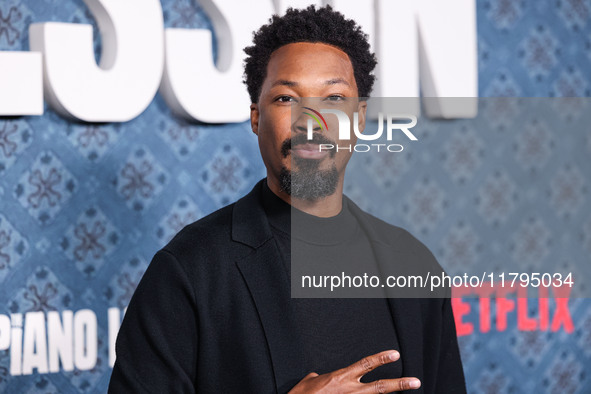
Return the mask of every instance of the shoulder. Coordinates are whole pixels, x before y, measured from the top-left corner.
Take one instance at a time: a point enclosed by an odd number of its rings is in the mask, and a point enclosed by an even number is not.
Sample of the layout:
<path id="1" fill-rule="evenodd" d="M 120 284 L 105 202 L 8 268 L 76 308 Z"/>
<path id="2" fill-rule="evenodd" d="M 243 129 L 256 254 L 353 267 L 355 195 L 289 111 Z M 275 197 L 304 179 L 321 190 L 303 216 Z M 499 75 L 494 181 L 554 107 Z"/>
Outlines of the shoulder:
<path id="1" fill-rule="evenodd" d="M 178 258 L 189 252 L 193 251 L 196 247 L 200 247 L 204 245 L 215 245 L 221 243 L 227 244 L 231 239 L 231 233 L 232 213 L 235 202 L 211 213 L 204 217 L 186 226 L 173 237 L 173 238 L 163 249 L 173 254 Z"/>
<path id="2" fill-rule="evenodd" d="M 390 224 L 364 211 L 349 199 L 351 212 L 352 211 L 365 231 L 371 243 L 378 246 L 392 258 L 403 263 L 389 266 L 393 271 L 392 273 L 411 275 L 438 275 L 445 272 L 434 255 L 425 244 L 404 228 Z"/>
<path id="3" fill-rule="evenodd" d="M 347 197 L 346 197 L 351 210 L 356 217 L 369 233 L 372 242 L 379 242 L 388 245 L 393 248 L 400 249 L 417 253 L 428 253 L 431 257 L 433 256 L 425 244 L 407 230 L 403 228 L 389 223 L 363 210 Z"/>
<path id="4" fill-rule="evenodd" d="M 262 238 L 266 235 L 264 225 L 264 212 L 260 202 L 260 181 L 250 192 L 235 202 L 223 207 L 188 225 L 178 232 L 174 237 L 162 250 L 171 254 L 185 266 L 194 266 L 204 262 L 209 266 L 216 262 L 230 261 L 252 250 L 252 246 L 243 239 Z"/>

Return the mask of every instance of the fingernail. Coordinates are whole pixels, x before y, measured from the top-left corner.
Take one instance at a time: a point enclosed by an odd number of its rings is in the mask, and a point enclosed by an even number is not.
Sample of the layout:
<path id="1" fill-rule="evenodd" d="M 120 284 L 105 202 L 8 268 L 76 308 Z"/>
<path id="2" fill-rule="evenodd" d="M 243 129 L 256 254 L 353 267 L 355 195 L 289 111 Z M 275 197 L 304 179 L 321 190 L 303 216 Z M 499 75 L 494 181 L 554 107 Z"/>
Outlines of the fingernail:
<path id="1" fill-rule="evenodd" d="M 422 385 L 421 384 L 420 380 L 416 379 L 414 379 L 409 381 L 409 386 L 414 389 L 418 388 Z"/>
<path id="2" fill-rule="evenodd" d="M 390 355 L 391 360 L 396 361 L 400 356 L 399 352 L 397 351 L 393 351 Z"/>

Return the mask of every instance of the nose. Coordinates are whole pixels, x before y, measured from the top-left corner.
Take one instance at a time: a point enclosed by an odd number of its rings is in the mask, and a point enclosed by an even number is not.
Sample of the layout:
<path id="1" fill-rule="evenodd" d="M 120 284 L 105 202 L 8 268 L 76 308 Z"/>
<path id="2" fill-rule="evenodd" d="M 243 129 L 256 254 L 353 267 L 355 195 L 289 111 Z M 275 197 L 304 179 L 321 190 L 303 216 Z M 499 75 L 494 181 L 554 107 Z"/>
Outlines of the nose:
<path id="1" fill-rule="evenodd" d="M 312 119 L 306 120 L 307 119 L 303 120 L 306 122 L 305 125 L 298 123 L 294 127 L 297 132 L 306 133 L 308 130 L 308 122 L 313 122 Z M 322 129 L 318 126 L 313 124 L 312 129 L 315 132 L 320 132 L 321 130 Z"/>
<path id="2" fill-rule="evenodd" d="M 314 133 L 321 132 L 321 127 L 311 117 L 304 113 L 304 111 L 300 111 L 294 121 L 292 125 L 292 133 L 297 134 L 304 133 L 308 133 L 308 125 L 310 124 Z"/>

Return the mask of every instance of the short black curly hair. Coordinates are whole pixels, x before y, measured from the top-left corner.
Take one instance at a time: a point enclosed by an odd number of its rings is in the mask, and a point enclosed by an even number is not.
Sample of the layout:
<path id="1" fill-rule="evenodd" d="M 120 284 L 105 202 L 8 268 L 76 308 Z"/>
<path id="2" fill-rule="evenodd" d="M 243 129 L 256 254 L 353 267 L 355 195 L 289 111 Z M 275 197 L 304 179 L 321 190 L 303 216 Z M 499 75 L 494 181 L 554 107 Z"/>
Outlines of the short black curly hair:
<path id="1" fill-rule="evenodd" d="M 253 34 L 253 45 L 243 49 L 247 56 L 245 60 L 244 82 L 247 86 L 252 103 L 257 103 L 260 95 L 263 82 L 266 77 L 267 67 L 271 55 L 276 49 L 291 43 L 301 42 L 322 43 L 334 46 L 346 53 L 351 61 L 358 90 L 359 97 L 369 97 L 376 77 L 372 73 L 377 63 L 375 54 L 371 52 L 367 34 L 364 33 L 354 20 L 346 19 L 343 14 L 332 9 L 330 5 L 319 8 L 312 5 L 304 9 L 298 9 L 288 8 L 284 16 L 275 15 L 270 19 L 270 23 L 263 26 Z"/>

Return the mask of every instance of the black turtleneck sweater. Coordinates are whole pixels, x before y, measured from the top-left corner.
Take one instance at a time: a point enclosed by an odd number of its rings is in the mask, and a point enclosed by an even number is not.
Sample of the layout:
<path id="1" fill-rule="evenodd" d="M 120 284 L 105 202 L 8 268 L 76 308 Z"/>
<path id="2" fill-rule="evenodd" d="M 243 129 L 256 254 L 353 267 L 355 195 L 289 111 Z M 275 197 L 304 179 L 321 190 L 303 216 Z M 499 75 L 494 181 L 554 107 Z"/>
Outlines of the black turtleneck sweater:
<path id="1" fill-rule="evenodd" d="M 290 304 L 293 315 L 298 323 L 296 328 L 298 336 L 302 339 L 307 371 L 322 374 L 348 366 L 364 357 L 386 350 L 399 349 L 396 333 L 387 300 L 383 298 L 292 298 Z M 292 207 L 272 192 L 265 182 L 263 186 L 263 204 L 281 256 L 288 274 L 291 279 L 291 264 L 294 257 L 300 261 L 308 256 L 314 256 L 314 264 L 327 264 L 326 272 L 341 274 L 334 270 L 335 264 L 344 261 L 363 261 L 366 265 L 358 264 L 358 272 L 346 272 L 350 275 L 357 275 L 368 271 L 368 266 L 375 269 L 375 260 L 372 254 L 369 240 L 349 208 L 345 197 L 341 212 L 334 217 L 324 218 L 313 216 Z M 364 376 L 361 382 L 368 382 L 380 379 L 398 378 L 402 376 L 403 354 L 400 360 L 380 367 Z"/>

